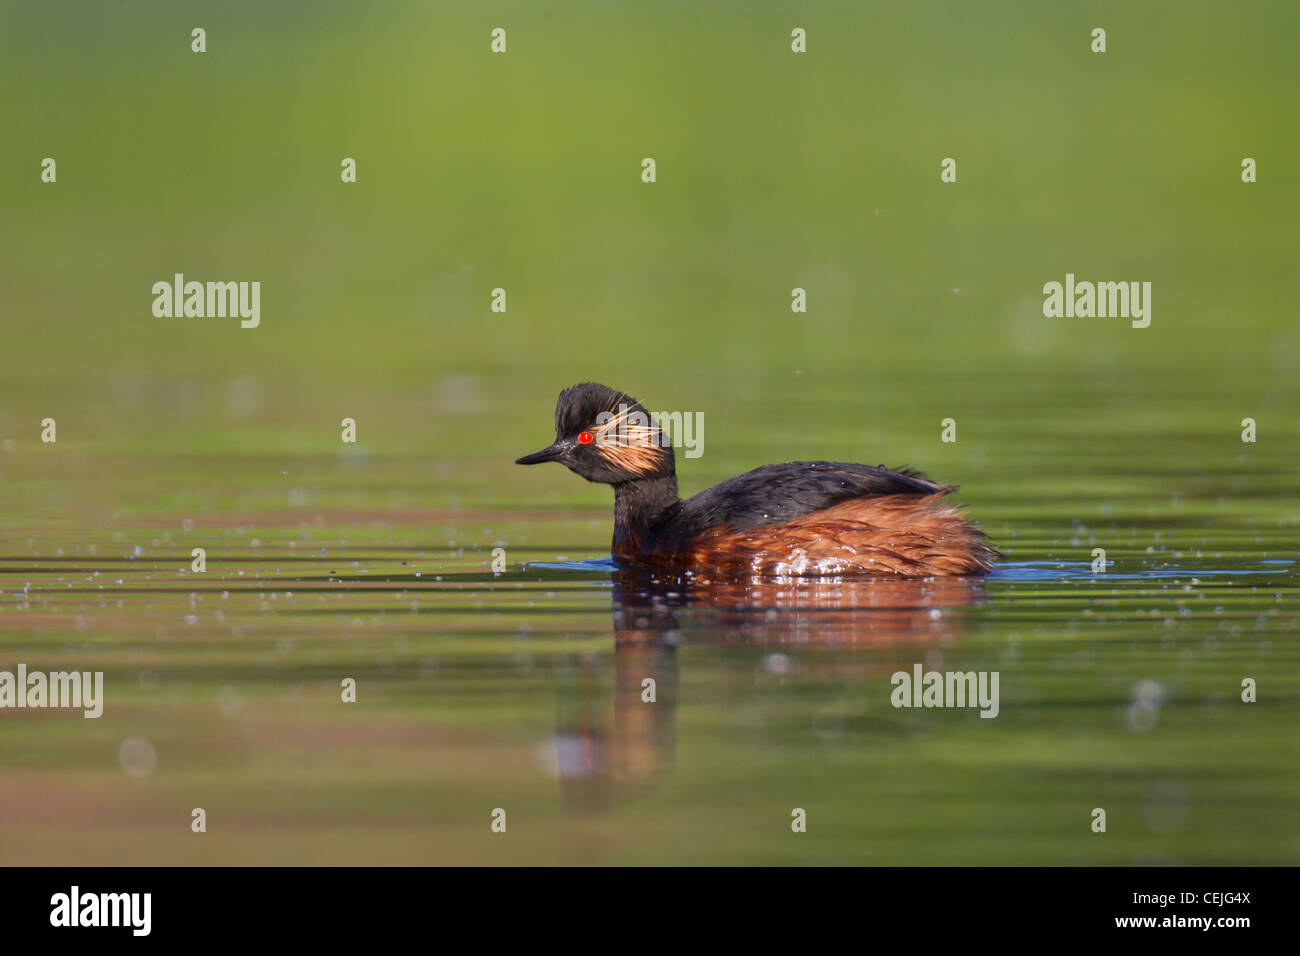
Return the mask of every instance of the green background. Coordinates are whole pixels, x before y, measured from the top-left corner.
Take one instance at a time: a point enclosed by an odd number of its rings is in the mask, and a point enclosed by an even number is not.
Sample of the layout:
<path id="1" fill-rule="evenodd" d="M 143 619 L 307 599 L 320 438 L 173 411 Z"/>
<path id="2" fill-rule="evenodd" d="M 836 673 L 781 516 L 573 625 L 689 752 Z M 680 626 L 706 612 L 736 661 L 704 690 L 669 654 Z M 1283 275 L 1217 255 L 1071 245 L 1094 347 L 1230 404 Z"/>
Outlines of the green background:
<path id="1" fill-rule="evenodd" d="M 1295 3 L 125 3 L 6 4 L 0 34 L 0 664 L 105 668 L 112 696 L 97 723 L 54 712 L 0 715 L 0 859 L 9 862 L 1296 862 L 1297 469 L 1300 351 Z M 1007 556 L 1009 572 L 976 593 L 911 604 L 953 606 L 961 627 L 918 649 L 896 641 L 911 619 L 820 650 L 816 619 L 756 632 L 697 605 L 677 654 L 676 755 L 656 791 L 574 817 L 532 755 L 581 700 L 609 694 L 619 668 L 606 572 L 521 569 L 524 562 L 607 555 L 610 494 L 557 468 L 515 469 L 512 460 L 549 442 L 555 393 L 578 380 L 604 381 L 659 409 L 704 414 L 704 457 L 677 463 L 685 494 L 766 462 L 815 458 L 914 465 L 949 483 Z M 888 674 L 935 651 L 963 667 L 1003 667 L 1001 719 L 889 709 Z M 1152 282 L 1152 323 L 1043 317 L 1043 283 L 1078 280 Z M 260 280 L 262 323 L 152 316 L 153 282 Z M 136 735 L 158 747 L 158 770 L 143 780 L 122 774 L 117 745 Z M 1160 723 L 1140 732 L 1125 723 L 1143 680 L 1163 687 Z M 510 843 L 486 844 L 488 811 L 522 807 Z M 360 714 L 337 709 L 338 677 L 361 678 Z M 788 808 L 810 805 L 811 832 L 792 845 Z M 220 825 L 191 836 L 188 808 L 207 805 Z M 1089 810 L 1118 808 L 1109 834 L 1089 833 Z M 1117 563 L 1104 583 L 1087 572 L 1097 546 Z M 207 578 L 188 577 L 191 547 L 209 548 Z M 1236 701 L 1244 675 L 1264 688 L 1253 709 Z M 795 657 L 791 678 L 773 679 L 771 652 Z M 507 548 L 509 575 L 486 573 L 496 546 Z M 358 445 L 339 442 L 341 418 L 358 421 Z M 491 28 L 507 29 L 508 53 L 489 52 Z M 808 30 L 808 53 L 790 52 L 792 27 Z M 942 158 L 957 159 L 958 182 L 939 182 Z M 807 289 L 808 313 L 790 312 L 792 288 Z M 58 420 L 57 444 L 39 441 L 44 417 Z M 342 158 L 357 159 L 358 182 L 340 182 Z M 193 27 L 207 29 L 207 53 L 190 52 Z M 45 156 L 57 159 L 58 183 L 39 180 Z M 1245 156 L 1258 160 L 1258 183 L 1240 181 Z M 1107 29 L 1108 52 L 1089 51 L 1096 26 Z M 644 156 L 657 160 L 657 183 L 640 181 Z M 495 287 L 507 289 L 508 312 L 489 310 Z M 940 442 L 940 421 L 952 417 L 959 441 Z M 1241 442 L 1243 418 L 1257 420 L 1258 442 Z"/>

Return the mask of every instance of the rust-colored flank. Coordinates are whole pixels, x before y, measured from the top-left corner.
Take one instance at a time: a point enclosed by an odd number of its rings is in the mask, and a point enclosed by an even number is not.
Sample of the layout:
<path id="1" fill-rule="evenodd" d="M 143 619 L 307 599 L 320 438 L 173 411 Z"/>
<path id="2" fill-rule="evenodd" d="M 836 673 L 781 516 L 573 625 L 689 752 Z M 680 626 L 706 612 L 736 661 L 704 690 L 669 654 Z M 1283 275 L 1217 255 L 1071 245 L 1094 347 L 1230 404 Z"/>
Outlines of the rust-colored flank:
<path id="1" fill-rule="evenodd" d="M 978 531 L 952 506 L 939 503 L 946 492 L 932 495 L 897 495 L 849 500 L 784 523 L 737 532 L 723 526 L 699 534 L 684 554 L 615 555 L 627 560 L 658 565 L 661 556 L 666 567 L 723 574 L 804 575 L 879 574 L 911 576 L 979 575 L 991 570 L 993 554 Z"/>

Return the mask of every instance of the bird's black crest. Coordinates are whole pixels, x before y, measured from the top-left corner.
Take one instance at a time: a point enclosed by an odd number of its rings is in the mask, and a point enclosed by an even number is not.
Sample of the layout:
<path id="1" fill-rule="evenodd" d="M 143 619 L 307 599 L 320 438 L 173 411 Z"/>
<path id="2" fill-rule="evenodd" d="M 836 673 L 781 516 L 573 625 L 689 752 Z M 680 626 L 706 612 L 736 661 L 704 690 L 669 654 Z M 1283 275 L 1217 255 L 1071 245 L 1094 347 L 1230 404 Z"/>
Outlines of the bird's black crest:
<path id="1" fill-rule="evenodd" d="M 649 421 L 649 415 L 636 399 L 627 394 L 596 383 L 587 382 L 578 384 L 565 389 L 559 395 L 556 406 L 556 435 L 566 435 L 593 427 L 602 413 L 617 415 L 625 408 L 640 411 Z"/>

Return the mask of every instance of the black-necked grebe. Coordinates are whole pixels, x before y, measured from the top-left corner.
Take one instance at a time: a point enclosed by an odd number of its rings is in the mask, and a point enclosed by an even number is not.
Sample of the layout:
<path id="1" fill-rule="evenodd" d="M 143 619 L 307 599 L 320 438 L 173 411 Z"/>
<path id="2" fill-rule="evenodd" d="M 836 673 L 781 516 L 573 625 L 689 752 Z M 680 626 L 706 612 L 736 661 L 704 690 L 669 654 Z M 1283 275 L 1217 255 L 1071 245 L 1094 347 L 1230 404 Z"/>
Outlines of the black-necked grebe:
<path id="1" fill-rule="evenodd" d="M 589 481 L 612 485 L 615 492 L 615 524 L 611 553 L 619 563 L 712 574 L 811 575 L 874 574 L 915 577 L 985 574 L 997 556 L 982 532 L 941 499 L 956 488 L 936 484 L 914 470 L 831 462 L 796 462 L 763 466 L 723 482 L 684 501 L 678 498 L 673 450 L 650 415 L 632 397 L 602 385 L 585 382 L 561 391 L 556 404 L 556 440 L 547 448 L 517 460 L 518 465 L 558 461 Z"/>

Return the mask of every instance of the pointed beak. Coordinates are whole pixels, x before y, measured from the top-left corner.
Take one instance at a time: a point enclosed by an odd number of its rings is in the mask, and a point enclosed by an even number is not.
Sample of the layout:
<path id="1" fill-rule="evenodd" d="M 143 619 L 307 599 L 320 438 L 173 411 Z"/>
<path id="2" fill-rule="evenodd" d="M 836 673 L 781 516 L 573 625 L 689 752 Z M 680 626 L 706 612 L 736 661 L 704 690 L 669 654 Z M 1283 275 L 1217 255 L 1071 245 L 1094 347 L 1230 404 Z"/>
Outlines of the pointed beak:
<path id="1" fill-rule="evenodd" d="M 558 441 L 544 449 L 520 458 L 514 463 L 521 465 L 528 465 L 559 460 L 568 450 L 568 445 Z"/>

